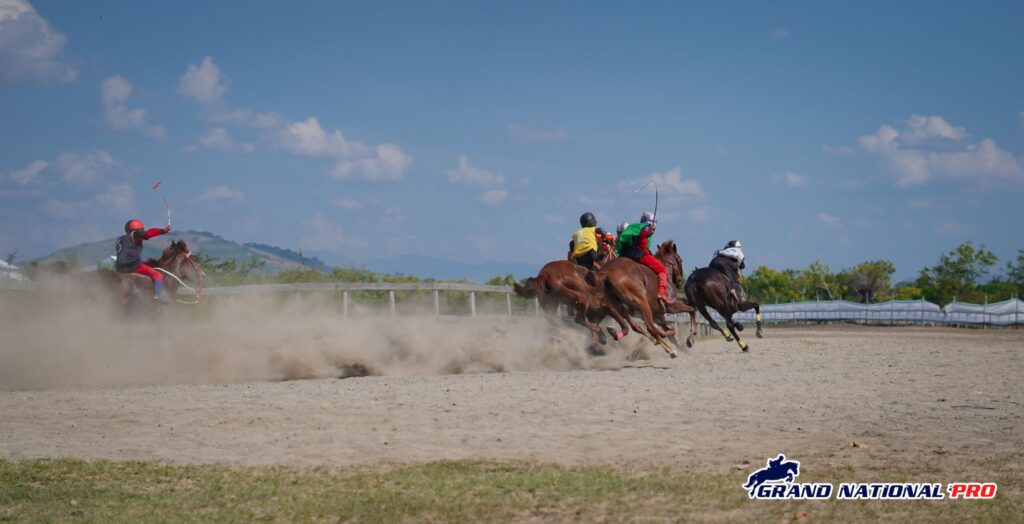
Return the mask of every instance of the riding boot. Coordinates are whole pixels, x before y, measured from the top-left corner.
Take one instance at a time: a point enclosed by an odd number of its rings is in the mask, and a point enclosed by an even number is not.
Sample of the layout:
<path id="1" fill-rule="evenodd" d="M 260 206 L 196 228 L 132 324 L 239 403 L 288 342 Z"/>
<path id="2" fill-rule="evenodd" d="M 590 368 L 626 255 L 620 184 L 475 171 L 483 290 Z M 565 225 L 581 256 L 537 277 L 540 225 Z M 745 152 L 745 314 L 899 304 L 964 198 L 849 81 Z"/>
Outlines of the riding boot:
<path id="1" fill-rule="evenodd" d="M 663 272 L 658 273 L 658 297 L 663 301 L 667 303 L 669 300 L 667 296 L 667 273 Z"/>
<path id="2" fill-rule="evenodd" d="M 166 298 L 163 293 L 163 284 L 162 280 L 154 280 L 154 299 L 162 302 L 166 302 Z"/>

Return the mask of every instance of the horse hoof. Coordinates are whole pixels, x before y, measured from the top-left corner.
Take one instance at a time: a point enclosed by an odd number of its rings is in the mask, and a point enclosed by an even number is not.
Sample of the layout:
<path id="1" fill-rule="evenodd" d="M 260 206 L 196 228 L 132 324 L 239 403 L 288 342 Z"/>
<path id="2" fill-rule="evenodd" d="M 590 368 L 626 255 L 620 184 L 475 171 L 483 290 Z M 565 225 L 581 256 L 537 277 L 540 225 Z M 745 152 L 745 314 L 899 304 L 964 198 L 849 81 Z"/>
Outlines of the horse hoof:
<path id="1" fill-rule="evenodd" d="M 694 341 L 693 337 L 687 337 L 686 341 L 686 345 L 688 348 L 692 348 L 694 345 Z"/>
<path id="2" fill-rule="evenodd" d="M 758 330 L 756 333 L 756 337 L 759 338 L 763 338 L 763 334 L 762 331 Z"/>
<path id="3" fill-rule="evenodd" d="M 734 326 L 737 331 L 742 331 L 744 330 L 744 326 L 740 322 L 736 322 L 735 321 Z"/>
<path id="4" fill-rule="evenodd" d="M 745 345 L 745 346 L 741 348 L 742 352 L 749 352 L 750 348 L 750 346 L 749 345 Z"/>
<path id="5" fill-rule="evenodd" d="M 606 352 L 602 348 L 595 346 L 588 346 L 587 353 L 591 356 L 605 356 Z"/>
<path id="6" fill-rule="evenodd" d="M 674 352 L 673 352 L 669 354 L 670 356 L 670 358 L 674 359 L 678 357 L 678 354 Z"/>
<path id="7" fill-rule="evenodd" d="M 734 341 L 733 337 L 729 336 L 726 336 L 725 339 L 727 342 L 731 342 Z"/>

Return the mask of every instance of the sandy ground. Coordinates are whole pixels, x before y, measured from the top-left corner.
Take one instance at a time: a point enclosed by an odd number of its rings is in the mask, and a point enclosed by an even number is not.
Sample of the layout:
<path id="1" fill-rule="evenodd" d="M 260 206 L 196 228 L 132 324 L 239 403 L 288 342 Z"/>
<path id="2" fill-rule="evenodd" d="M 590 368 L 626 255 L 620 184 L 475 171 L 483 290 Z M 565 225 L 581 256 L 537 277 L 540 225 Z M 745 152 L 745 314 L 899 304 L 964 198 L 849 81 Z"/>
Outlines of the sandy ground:
<path id="1" fill-rule="evenodd" d="M 0 457 L 64 457 L 153 460 L 177 463 L 340 465 L 456 459 L 532 459 L 572 464 L 593 463 L 676 466 L 718 471 L 759 463 L 781 451 L 793 458 L 849 463 L 951 463 L 997 459 L 1012 471 L 1021 471 L 1024 430 L 1024 330 L 961 330 L 942 328 L 803 327 L 769 328 L 764 340 L 750 339 L 753 349 L 747 355 L 720 339 L 704 340 L 674 361 L 649 346 L 650 361 L 629 362 L 613 353 L 600 365 L 580 364 L 570 370 L 383 376 L 227 383 L 0 391 Z"/>

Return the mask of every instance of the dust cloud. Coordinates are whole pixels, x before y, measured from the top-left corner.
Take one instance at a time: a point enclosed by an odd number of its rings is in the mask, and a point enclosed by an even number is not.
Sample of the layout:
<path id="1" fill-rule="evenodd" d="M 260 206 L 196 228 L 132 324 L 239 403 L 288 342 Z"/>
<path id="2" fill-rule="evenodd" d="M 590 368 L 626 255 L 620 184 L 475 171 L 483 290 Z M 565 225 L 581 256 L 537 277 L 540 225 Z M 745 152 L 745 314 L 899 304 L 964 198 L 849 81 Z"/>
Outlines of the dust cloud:
<path id="1" fill-rule="evenodd" d="M 374 375 L 423 375 L 577 369 L 618 369 L 625 365 L 627 350 L 610 351 L 608 356 L 596 357 L 586 354 L 588 335 L 574 327 L 553 329 L 541 318 L 493 316 L 438 318 L 428 314 L 393 317 L 365 312 L 344 320 L 337 305 L 315 295 L 218 297 L 199 306 L 150 307 L 127 314 L 104 298 L 69 292 L 64 284 L 52 283 L 46 292 L 6 293 L 0 297 L 0 390 L 47 389 L 163 384 L 211 384 L 250 381 L 270 381 Z"/>

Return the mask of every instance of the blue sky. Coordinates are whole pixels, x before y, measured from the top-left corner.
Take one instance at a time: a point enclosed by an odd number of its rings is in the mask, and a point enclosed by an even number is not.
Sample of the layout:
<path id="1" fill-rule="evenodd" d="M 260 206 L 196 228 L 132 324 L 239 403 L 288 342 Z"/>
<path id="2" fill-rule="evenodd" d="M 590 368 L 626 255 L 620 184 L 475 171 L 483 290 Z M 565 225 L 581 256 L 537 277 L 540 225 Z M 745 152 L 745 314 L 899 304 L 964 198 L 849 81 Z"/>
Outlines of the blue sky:
<path id="1" fill-rule="evenodd" d="M 359 262 L 410 253 L 470 261 L 542 262 L 562 257 L 579 215 L 590 210 L 608 228 L 654 207 L 654 193 L 631 191 L 652 177 L 660 183 L 659 236 L 679 241 L 686 266 L 705 265 L 713 249 L 736 237 L 744 242 L 750 263 L 797 268 L 819 259 L 837 270 L 867 259 L 888 258 L 897 264 L 897 278 L 907 278 L 964 240 L 984 241 L 1004 262 L 1024 246 L 1018 223 L 1024 186 L 1024 42 L 1021 3 L 831 2 L 598 3 L 594 2 L 77 2 L 0 0 L 0 250 L 31 258 L 62 246 L 114 236 L 130 216 L 162 224 L 164 196 L 174 205 L 176 228 L 213 231 L 234 240 L 269 243 Z"/>

